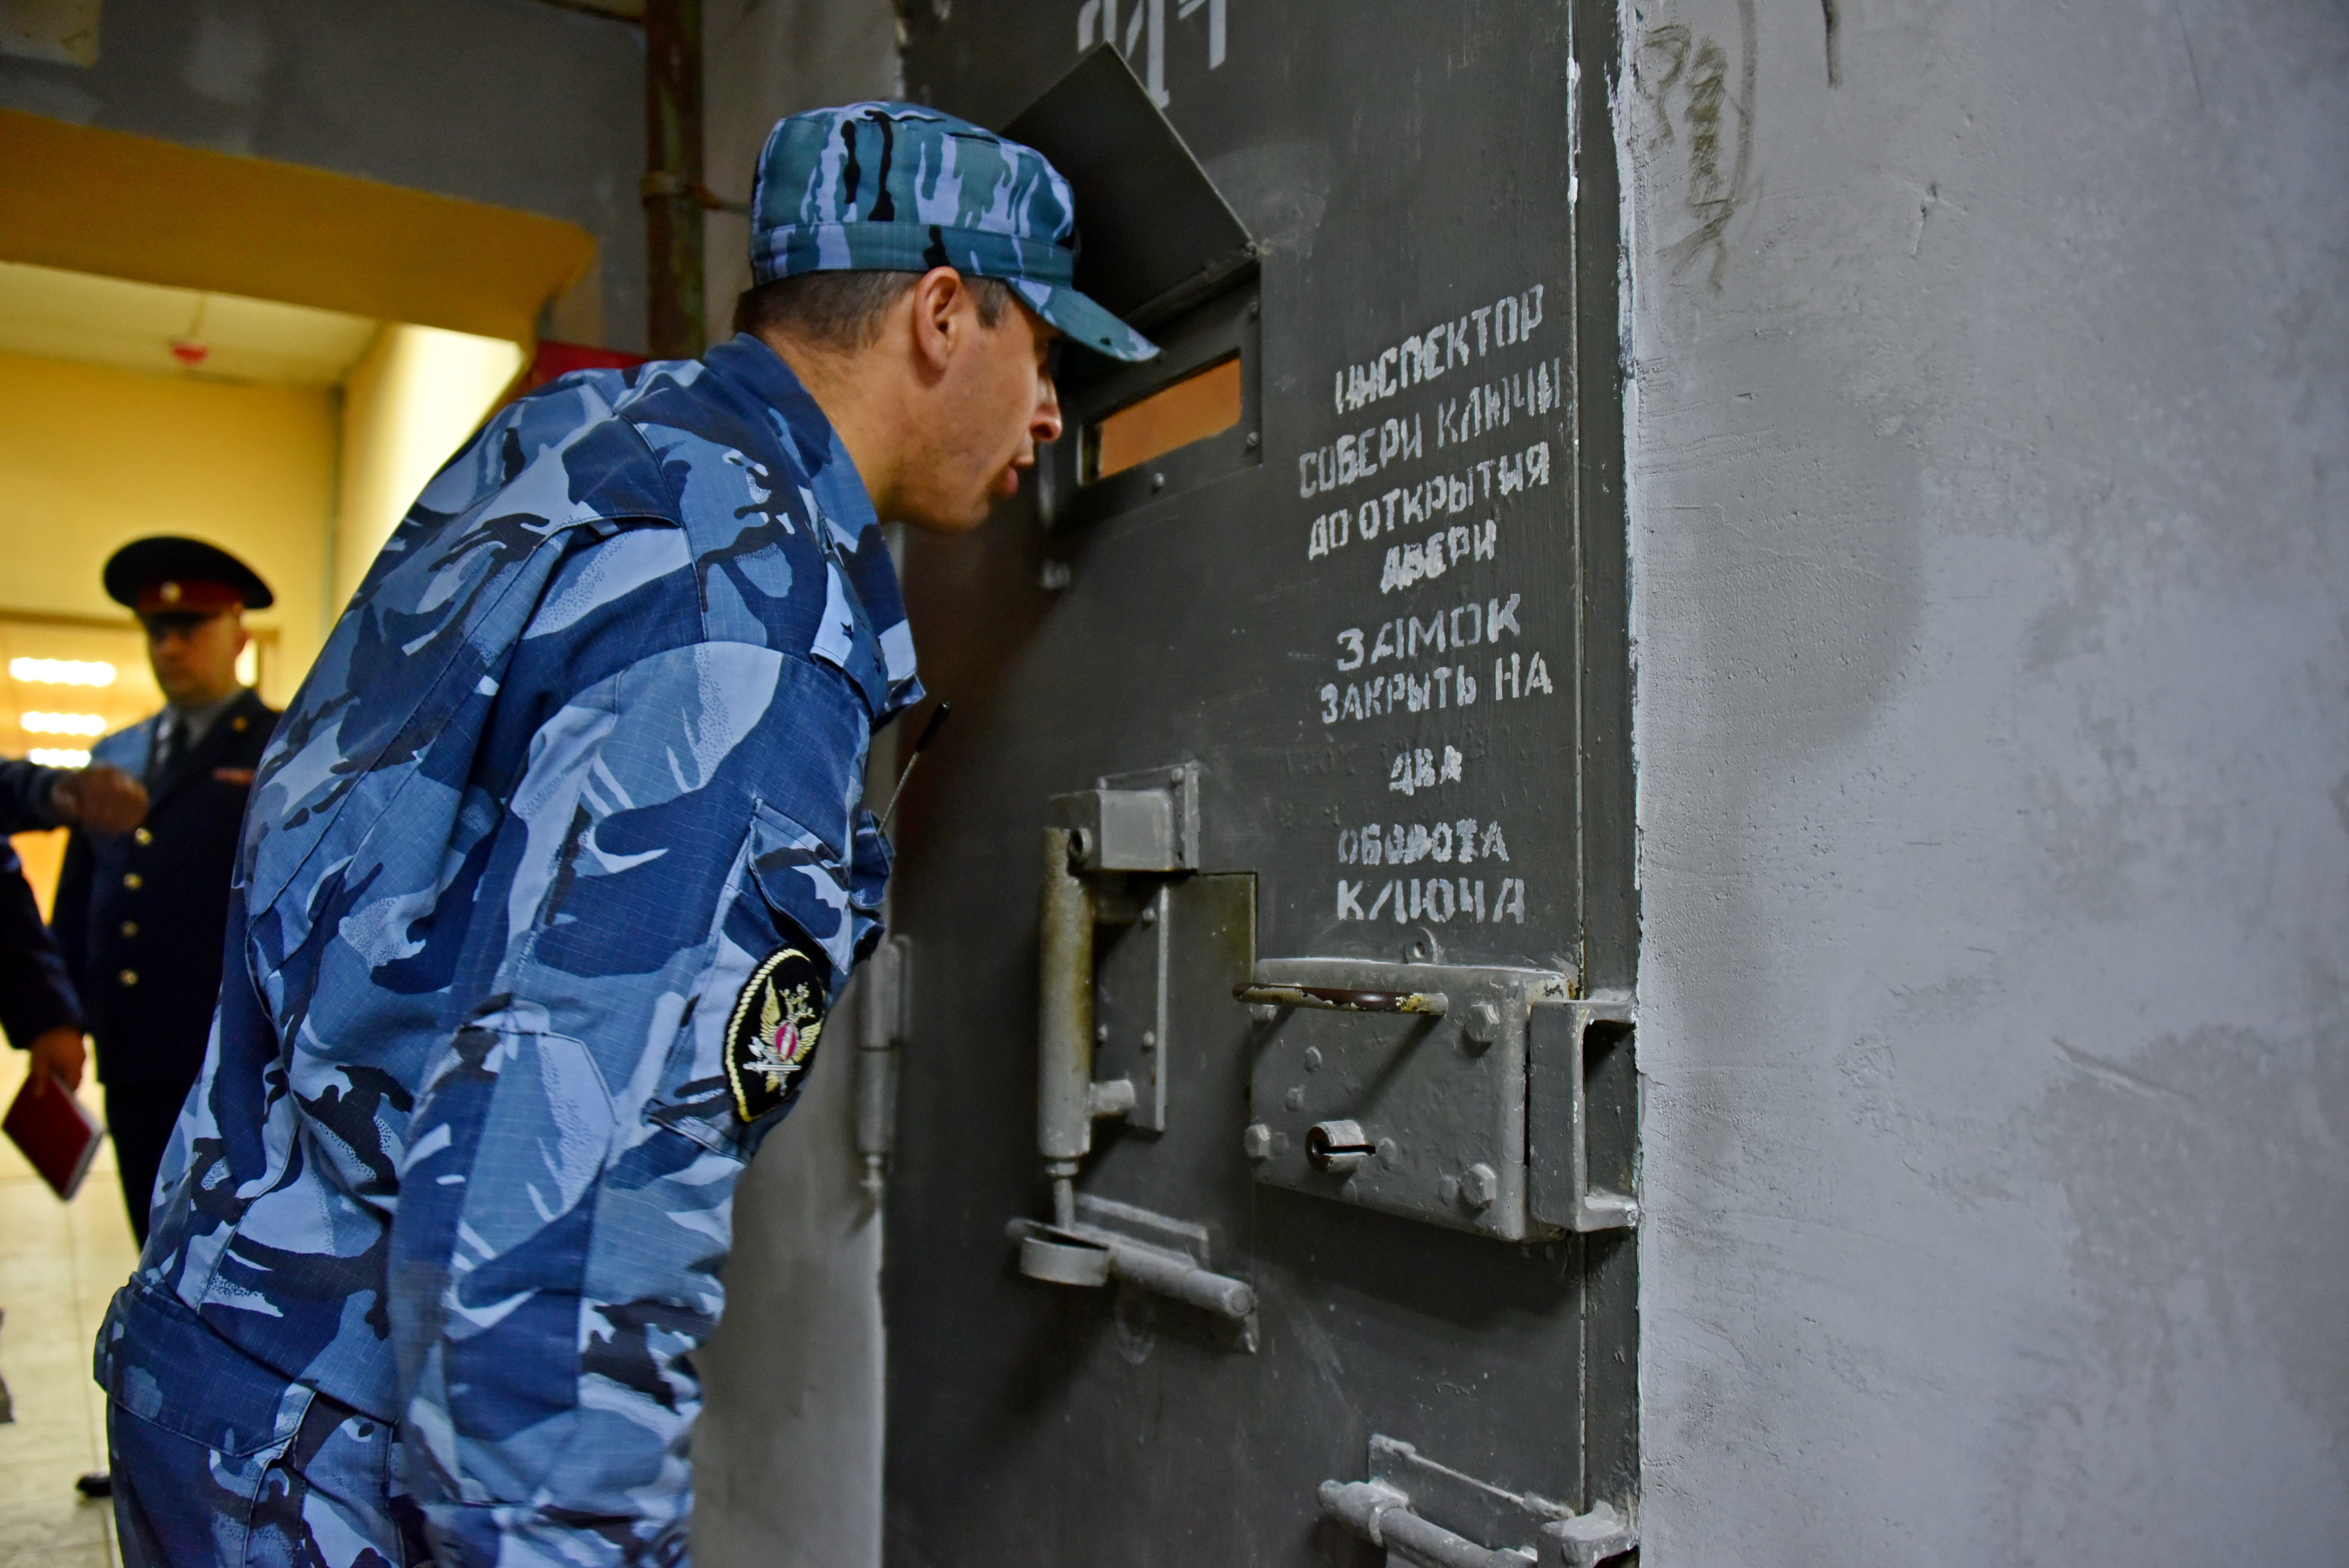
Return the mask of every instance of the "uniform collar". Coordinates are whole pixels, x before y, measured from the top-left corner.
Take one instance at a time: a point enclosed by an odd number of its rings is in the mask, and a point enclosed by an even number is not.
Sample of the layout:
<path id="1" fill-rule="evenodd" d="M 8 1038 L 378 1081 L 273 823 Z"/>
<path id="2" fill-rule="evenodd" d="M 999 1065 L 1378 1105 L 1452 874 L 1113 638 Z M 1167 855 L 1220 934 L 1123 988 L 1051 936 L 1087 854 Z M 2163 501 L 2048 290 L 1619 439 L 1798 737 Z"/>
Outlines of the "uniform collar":
<path id="1" fill-rule="evenodd" d="M 765 410 L 769 427 L 805 480 L 822 518 L 818 526 L 831 534 L 824 545 L 839 563 L 871 634 L 875 668 L 856 674 L 877 727 L 918 701 L 924 696 L 896 571 L 864 482 L 829 418 L 784 359 L 759 337 L 739 335 L 704 355 L 704 369 Z"/>
<path id="2" fill-rule="evenodd" d="M 811 480 L 812 489 L 828 521 L 843 534 L 855 540 L 879 522 L 869 494 L 854 463 L 827 416 L 784 359 L 760 337 L 740 333 L 730 341 L 711 348 L 703 358 L 709 369 L 739 385 L 774 413 L 782 438 L 792 446 Z"/>
<path id="3" fill-rule="evenodd" d="M 168 704 L 163 715 L 158 717 L 159 730 L 164 717 L 172 719 L 178 727 L 177 748 L 183 750 L 200 742 L 220 717 L 246 695 L 247 689 L 239 686 L 225 696 L 209 704 L 194 707 L 182 707 L 175 704 Z"/>

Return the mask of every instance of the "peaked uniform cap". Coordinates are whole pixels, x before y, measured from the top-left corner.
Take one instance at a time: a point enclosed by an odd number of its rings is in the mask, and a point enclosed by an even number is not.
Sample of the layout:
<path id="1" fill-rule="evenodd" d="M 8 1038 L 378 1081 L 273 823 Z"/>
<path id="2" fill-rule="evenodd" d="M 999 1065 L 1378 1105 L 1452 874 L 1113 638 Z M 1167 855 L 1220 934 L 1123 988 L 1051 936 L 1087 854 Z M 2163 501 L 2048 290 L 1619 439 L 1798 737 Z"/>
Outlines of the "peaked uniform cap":
<path id="1" fill-rule="evenodd" d="M 274 603 L 274 593 L 258 573 L 228 552 L 200 540 L 180 536 L 148 536 L 120 547 L 102 568 L 102 583 L 110 598 L 142 614 L 178 608 L 217 610 L 233 603 L 252 611 L 266 608 Z"/>
<path id="2" fill-rule="evenodd" d="M 751 267 L 757 283 L 822 271 L 872 270 L 921 272 L 942 265 L 1009 283 L 1032 309 L 1079 346 L 1121 360 L 1148 360 L 1159 350 L 1072 284 L 1078 244 L 1072 195 L 1066 181 L 1040 152 L 940 111 L 903 102 L 867 102 L 792 115 L 775 125 L 763 149 L 752 198 Z"/>

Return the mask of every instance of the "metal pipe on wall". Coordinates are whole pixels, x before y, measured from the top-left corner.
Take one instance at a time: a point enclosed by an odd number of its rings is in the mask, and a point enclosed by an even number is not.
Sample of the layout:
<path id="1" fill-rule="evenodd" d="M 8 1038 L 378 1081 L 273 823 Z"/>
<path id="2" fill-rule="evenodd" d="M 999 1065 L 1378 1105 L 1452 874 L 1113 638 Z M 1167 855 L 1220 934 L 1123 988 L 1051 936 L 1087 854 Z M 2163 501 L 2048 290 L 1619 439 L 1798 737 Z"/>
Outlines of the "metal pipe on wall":
<path id="1" fill-rule="evenodd" d="M 694 357 L 706 346 L 701 0 L 647 0 L 645 7 L 647 167 L 642 188 L 646 213 L 648 353 L 657 359 Z"/>

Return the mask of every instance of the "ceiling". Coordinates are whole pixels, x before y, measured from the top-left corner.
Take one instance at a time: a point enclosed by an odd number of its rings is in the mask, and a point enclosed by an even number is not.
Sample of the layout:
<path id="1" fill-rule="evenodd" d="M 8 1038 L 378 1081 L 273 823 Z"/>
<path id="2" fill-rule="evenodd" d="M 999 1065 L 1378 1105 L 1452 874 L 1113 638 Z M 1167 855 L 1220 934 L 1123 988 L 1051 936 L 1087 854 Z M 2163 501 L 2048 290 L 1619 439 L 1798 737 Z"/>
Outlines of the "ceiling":
<path id="1" fill-rule="evenodd" d="M 320 387 L 340 383 L 374 339 L 378 322 L 334 311 L 9 263 L 0 263 L 0 351 L 202 378 Z M 192 365 L 173 353 L 175 341 L 204 350 Z"/>

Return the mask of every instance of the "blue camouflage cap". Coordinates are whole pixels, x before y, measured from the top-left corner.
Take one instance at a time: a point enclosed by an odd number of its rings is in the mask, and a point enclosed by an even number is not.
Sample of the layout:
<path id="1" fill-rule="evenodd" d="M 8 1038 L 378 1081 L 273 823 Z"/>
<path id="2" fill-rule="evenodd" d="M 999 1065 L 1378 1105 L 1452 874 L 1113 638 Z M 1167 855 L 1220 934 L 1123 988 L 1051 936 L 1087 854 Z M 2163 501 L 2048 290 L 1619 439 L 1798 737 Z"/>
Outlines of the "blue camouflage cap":
<path id="1" fill-rule="evenodd" d="M 1147 360 L 1160 350 L 1072 285 L 1077 252 L 1072 194 L 1065 179 L 1036 150 L 937 110 L 902 102 L 868 102 L 796 114 L 776 124 L 762 150 L 751 203 L 751 263 L 757 283 L 825 270 L 925 271 L 940 265 L 1006 282 L 1041 317 L 1076 344 L 1121 360 Z"/>

